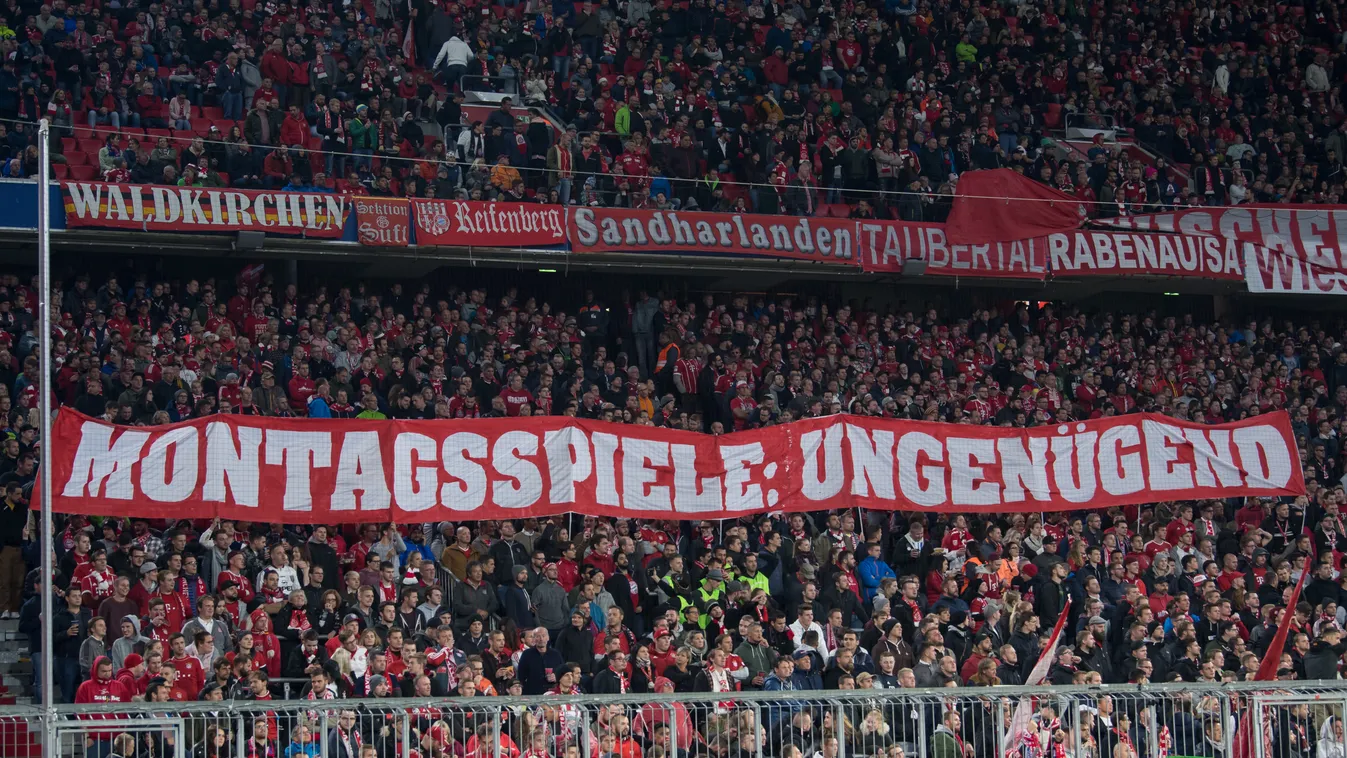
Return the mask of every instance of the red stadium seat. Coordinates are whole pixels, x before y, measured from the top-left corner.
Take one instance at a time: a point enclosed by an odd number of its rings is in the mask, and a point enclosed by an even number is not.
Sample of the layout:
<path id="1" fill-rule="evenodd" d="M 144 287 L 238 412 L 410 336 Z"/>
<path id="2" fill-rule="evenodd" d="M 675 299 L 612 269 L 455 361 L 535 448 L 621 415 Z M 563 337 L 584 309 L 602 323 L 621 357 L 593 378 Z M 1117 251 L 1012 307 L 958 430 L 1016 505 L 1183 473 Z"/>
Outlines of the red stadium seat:
<path id="1" fill-rule="evenodd" d="M 88 154 L 77 150 L 66 153 L 65 156 L 69 165 L 73 166 L 84 165 L 88 163 Z"/>
<path id="2" fill-rule="evenodd" d="M 69 174 L 71 179 L 79 181 L 89 181 L 98 178 L 97 168 L 95 166 L 83 165 L 73 165 L 69 167 Z"/>

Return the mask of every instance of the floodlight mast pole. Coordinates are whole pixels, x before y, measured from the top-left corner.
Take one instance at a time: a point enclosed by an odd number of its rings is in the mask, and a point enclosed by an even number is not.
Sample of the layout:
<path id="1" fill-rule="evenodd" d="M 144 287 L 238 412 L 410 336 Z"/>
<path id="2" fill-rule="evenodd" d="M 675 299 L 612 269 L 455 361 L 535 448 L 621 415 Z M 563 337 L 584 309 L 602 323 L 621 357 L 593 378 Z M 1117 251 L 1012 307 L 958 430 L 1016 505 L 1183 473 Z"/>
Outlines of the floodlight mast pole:
<path id="1" fill-rule="evenodd" d="M 45 721 L 44 738 L 44 755 L 56 755 L 53 660 L 52 656 L 54 579 L 53 572 L 54 532 L 52 510 L 52 425 L 53 419 L 52 396 L 51 331 L 52 297 L 50 247 L 50 125 L 48 119 L 41 119 L 38 128 L 38 148 L 39 152 L 37 184 L 39 280 L 39 314 L 40 376 L 39 395 L 41 452 L 40 497 L 41 528 L 37 539 L 41 553 L 41 573 L 42 587 L 40 628 L 43 639 L 32 643 L 41 649 L 41 698 Z"/>

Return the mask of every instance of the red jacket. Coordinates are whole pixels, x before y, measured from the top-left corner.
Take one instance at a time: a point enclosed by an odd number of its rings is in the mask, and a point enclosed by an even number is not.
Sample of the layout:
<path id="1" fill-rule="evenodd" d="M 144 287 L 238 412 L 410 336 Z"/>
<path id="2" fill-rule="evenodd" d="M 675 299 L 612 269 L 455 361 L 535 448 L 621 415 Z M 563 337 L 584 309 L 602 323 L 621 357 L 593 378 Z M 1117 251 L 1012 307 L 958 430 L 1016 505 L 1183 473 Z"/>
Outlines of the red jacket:
<path id="1" fill-rule="evenodd" d="M 288 180 L 292 171 L 292 161 L 287 157 L 281 157 L 278 151 L 273 151 L 265 158 L 263 167 L 265 176 Z"/>
<path id="2" fill-rule="evenodd" d="M 282 53 L 269 49 L 263 56 L 260 62 L 261 75 L 272 79 L 275 84 L 284 86 L 291 83 L 291 70 L 290 63 Z"/>
<path id="3" fill-rule="evenodd" d="M 309 125 L 302 115 L 296 118 L 288 114 L 282 123 L 280 130 L 280 144 L 288 146 L 294 145 L 307 146 L 309 135 Z"/>
<path id="4" fill-rule="evenodd" d="M 307 406 L 307 399 L 314 394 L 315 388 L 314 382 L 311 378 L 307 378 L 296 375 L 290 380 L 288 385 L 291 409 L 302 412 Z"/>
<path id="5" fill-rule="evenodd" d="M 110 93 L 106 93 L 100 98 L 94 99 L 92 89 L 85 94 L 81 107 L 83 110 L 90 111 L 106 108 L 109 112 L 116 111 L 116 101 Z"/>
<path id="6" fill-rule="evenodd" d="M 144 118 L 156 118 L 163 119 L 165 110 L 164 101 L 160 98 L 151 94 L 149 95 L 143 94 L 136 97 L 136 111 Z"/>
<path id="7" fill-rule="evenodd" d="M 308 62 L 290 61 L 290 82 L 297 86 L 308 86 L 310 82 L 310 71 Z"/>
<path id="8" fill-rule="evenodd" d="M 74 700 L 75 704 L 112 703 L 130 702 L 132 696 L 120 680 L 98 678 L 98 668 L 105 663 L 110 663 L 110 659 L 105 656 L 100 656 L 94 662 L 91 672 L 91 679 L 85 680 L 78 686 Z M 117 714 L 108 712 L 81 713 L 80 718 L 92 720 L 102 720 L 118 718 Z M 89 735 L 99 739 L 113 739 L 117 730 L 105 733 Z"/>
<path id="9" fill-rule="evenodd" d="M 788 82 L 789 76 L 788 68 L 784 58 L 778 57 L 774 53 L 768 55 L 763 61 L 763 69 L 764 75 L 768 82 L 773 84 L 784 85 Z"/>
<path id="10" fill-rule="evenodd" d="M 129 668 L 123 668 L 116 674 L 116 681 L 122 684 L 126 691 L 133 697 L 137 695 L 143 695 L 146 693 L 140 690 L 135 676 Z"/>

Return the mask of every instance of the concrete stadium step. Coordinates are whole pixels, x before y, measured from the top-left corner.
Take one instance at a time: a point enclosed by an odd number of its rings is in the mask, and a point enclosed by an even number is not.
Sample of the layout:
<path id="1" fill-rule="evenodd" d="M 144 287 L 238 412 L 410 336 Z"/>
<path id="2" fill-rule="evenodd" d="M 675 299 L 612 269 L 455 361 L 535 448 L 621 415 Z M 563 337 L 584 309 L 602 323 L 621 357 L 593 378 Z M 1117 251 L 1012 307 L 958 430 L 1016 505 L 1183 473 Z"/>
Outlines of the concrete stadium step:
<path id="1" fill-rule="evenodd" d="M 21 704 L 31 702 L 33 691 L 32 687 L 33 665 L 31 657 L 31 645 L 26 635 L 18 632 L 18 621 L 14 619 L 0 620 L 0 705 Z"/>

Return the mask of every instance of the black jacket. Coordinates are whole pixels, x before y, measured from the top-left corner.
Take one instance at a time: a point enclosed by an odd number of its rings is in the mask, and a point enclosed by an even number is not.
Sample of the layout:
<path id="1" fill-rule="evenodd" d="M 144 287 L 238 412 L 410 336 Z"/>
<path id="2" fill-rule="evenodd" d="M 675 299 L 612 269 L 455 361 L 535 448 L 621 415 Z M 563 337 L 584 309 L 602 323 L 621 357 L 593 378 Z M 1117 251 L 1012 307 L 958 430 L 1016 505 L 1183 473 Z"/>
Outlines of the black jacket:
<path id="1" fill-rule="evenodd" d="M 593 694 L 622 694 L 621 677 L 609 667 L 606 667 L 594 675 L 592 686 L 592 690 Z"/>
<path id="2" fill-rule="evenodd" d="M 62 658 L 78 659 L 81 645 L 88 634 L 89 622 L 92 616 L 90 609 L 82 606 L 77 612 L 73 613 L 66 607 L 62 607 L 58 610 L 54 611 L 52 631 L 54 639 L 52 649 L 55 657 Z M 74 625 L 78 625 L 78 631 L 72 636 L 67 631 Z"/>
<path id="3" fill-rule="evenodd" d="M 486 577 L 498 586 L 507 586 L 513 583 L 513 567 L 517 565 L 527 566 L 530 562 L 530 557 L 526 548 L 516 540 L 507 541 L 502 539 L 494 543 L 489 550 L 489 555 L 495 559 L 495 573 L 493 577 Z"/>
<path id="4" fill-rule="evenodd" d="M 1347 642 L 1341 641 L 1335 645 L 1331 645 L 1323 639 L 1316 639 L 1311 643 L 1310 651 L 1303 659 L 1306 679 L 1336 679 L 1338 672 L 1338 660 L 1347 650 Z"/>
<path id="5" fill-rule="evenodd" d="M 552 643 L 565 662 L 578 664 L 583 674 L 592 674 L 595 669 L 595 661 L 593 653 L 594 636 L 588 627 L 577 629 L 573 626 L 567 626 L 559 635 L 557 640 Z"/>

